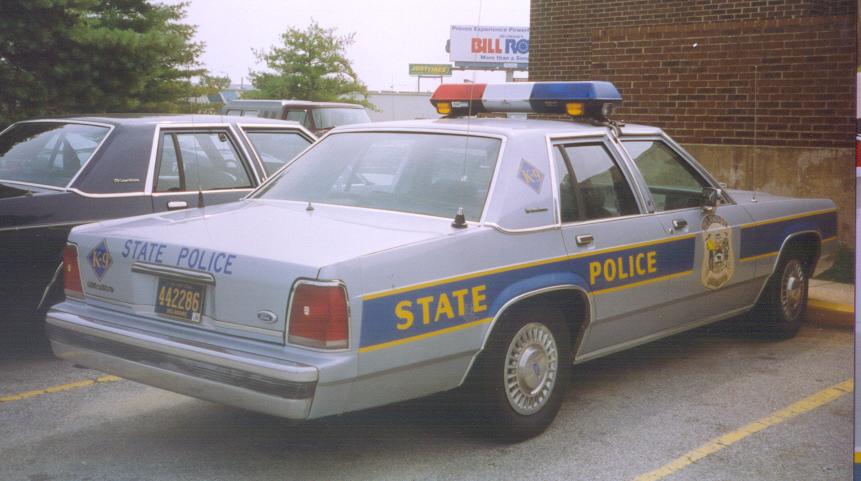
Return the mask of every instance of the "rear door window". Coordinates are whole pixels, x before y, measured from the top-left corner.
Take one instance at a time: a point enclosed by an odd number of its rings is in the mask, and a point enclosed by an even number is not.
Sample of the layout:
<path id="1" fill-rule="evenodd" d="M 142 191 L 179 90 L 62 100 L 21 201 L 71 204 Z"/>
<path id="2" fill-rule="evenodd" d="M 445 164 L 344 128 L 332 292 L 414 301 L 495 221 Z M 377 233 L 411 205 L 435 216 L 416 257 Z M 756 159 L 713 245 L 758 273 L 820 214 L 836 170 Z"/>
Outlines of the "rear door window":
<path id="1" fill-rule="evenodd" d="M 590 143 L 559 146 L 555 151 L 555 162 L 559 180 L 561 217 L 563 222 L 586 221 L 637 214 L 639 210 L 631 187 L 617 163 L 603 143 Z"/>
<path id="2" fill-rule="evenodd" d="M 110 131 L 109 127 L 85 124 L 54 122 L 26 122 L 15 125 L 0 136 L 0 179 L 59 187 L 65 187 L 75 176 L 89 159 Z"/>
<path id="3" fill-rule="evenodd" d="M 251 171 L 242 159 L 228 133 L 224 131 L 212 131 L 210 132 L 176 132 L 164 133 L 161 140 L 159 167 L 156 186 L 157 192 L 171 192 L 195 190 L 218 190 L 252 188 Z"/>

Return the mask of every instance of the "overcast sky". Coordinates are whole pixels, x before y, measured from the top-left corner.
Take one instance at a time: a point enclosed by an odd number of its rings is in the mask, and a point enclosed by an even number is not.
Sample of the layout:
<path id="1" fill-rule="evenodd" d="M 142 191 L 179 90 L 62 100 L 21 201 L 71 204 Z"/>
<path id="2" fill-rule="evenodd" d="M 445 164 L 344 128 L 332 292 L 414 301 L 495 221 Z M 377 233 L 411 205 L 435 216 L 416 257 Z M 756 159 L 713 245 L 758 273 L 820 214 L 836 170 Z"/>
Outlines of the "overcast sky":
<path id="1" fill-rule="evenodd" d="M 445 47 L 451 24 L 471 25 L 529 26 L 529 0 L 305 0 L 190 0 L 186 22 L 198 25 L 197 40 L 205 42 L 206 48 L 201 61 L 214 75 L 228 75 L 234 83 L 240 83 L 242 76 L 248 84 L 248 69 L 260 70 L 265 66 L 257 64 L 251 49 L 263 49 L 279 43 L 281 34 L 289 27 L 305 28 L 313 18 L 324 27 L 335 27 L 340 34 L 355 33 L 355 43 L 347 52 L 359 77 L 371 90 L 416 90 L 416 79 L 408 75 L 408 63 L 449 63 Z M 452 82 L 464 77 L 481 81 L 504 81 L 502 73 L 455 73 Z M 432 90 L 438 82 L 431 79 L 422 79 L 422 90 Z M 178 3 L 180 0 L 161 0 L 165 3 Z"/>

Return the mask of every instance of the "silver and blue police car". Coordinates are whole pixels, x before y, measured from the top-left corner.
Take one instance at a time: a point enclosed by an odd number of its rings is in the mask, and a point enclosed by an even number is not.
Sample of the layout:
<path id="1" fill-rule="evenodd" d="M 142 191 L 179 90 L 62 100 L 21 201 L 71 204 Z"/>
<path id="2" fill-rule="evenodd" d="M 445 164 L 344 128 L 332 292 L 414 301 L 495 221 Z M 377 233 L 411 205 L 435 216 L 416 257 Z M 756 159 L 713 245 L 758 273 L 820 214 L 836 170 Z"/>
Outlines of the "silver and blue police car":
<path id="1" fill-rule="evenodd" d="M 835 206 L 830 200 L 781 198 L 762 193 L 726 190 L 660 128 L 614 122 L 607 117 L 621 98 L 614 85 L 602 82 L 440 85 L 431 101 L 446 119 L 353 125 L 334 130 L 241 202 L 97 223 L 73 229 L 65 253 L 64 281 L 67 300 L 51 308 L 47 318 L 49 336 L 57 357 L 171 391 L 293 419 L 310 419 L 362 409 L 467 386 L 492 432 L 514 441 L 542 433 L 558 412 L 572 365 L 752 310 L 756 330 L 779 338 L 795 334 L 805 308 L 809 277 L 834 261 L 836 230 Z M 574 122 L 473 117 L 482 112 L 568 113 Z"/>

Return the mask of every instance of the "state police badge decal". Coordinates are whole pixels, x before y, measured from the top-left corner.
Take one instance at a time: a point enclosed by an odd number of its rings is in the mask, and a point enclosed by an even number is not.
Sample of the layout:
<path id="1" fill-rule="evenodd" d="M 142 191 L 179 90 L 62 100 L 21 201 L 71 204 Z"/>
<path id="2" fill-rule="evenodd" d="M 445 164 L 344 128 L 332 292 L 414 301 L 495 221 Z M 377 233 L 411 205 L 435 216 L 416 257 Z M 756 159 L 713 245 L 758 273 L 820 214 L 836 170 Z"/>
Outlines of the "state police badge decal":
<path id="1" fill-rule="evenodd" d="M 708 289 L 715 290 L 724 286 L 732 277 L 734 270 L 734 260 L 732 245 L 732 230 L 727 221 L 718 215 L 708 214 L 703 218 L 702 225 L 704 250 L 701 280 L 703 285 Z"/>

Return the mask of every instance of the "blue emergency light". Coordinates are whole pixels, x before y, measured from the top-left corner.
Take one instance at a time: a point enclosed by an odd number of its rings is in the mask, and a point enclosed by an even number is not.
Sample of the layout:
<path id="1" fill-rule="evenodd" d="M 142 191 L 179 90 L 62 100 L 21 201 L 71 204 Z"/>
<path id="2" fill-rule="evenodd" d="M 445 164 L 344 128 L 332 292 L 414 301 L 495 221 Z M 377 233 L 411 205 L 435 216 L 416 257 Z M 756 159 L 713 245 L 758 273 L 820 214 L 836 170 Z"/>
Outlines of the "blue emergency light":
<path id="1" fill-rule="evenodd" d="M 487 84 L 442 84 L 435 91 L 430 100 L 440 114 L 451 117 L 489 112 L 515 112 L 561 114 L 567 114 L 573 117 L 584 117 L 604 121 L 611 114 L 614 107 L 623 101 L 620 93 L 612 83 L 601 81 L 583 81 L 581 82 L 530 82 Z"/>

